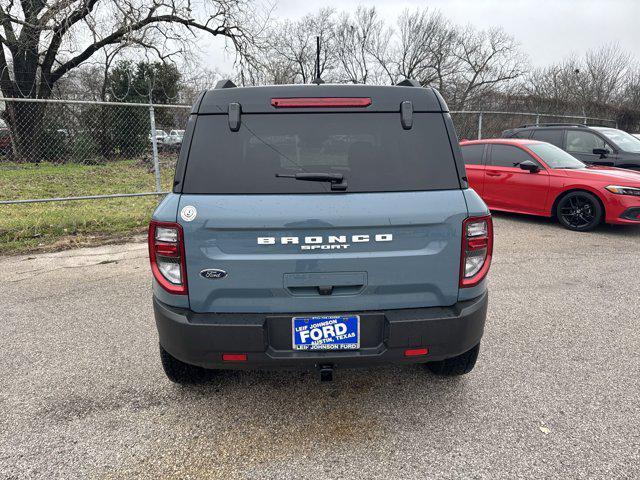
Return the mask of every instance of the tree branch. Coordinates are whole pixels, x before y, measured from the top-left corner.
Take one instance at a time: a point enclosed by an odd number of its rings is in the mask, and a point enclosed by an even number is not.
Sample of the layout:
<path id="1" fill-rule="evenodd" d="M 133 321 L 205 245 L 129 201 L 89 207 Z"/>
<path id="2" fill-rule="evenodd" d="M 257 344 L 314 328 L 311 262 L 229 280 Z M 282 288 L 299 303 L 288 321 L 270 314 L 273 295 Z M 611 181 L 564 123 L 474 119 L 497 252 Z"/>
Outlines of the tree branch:
<path id="1" fill-rule="evenodd" d="M 15 34 L 12 24 L 12 17 L 6 13 L 0 5 L 0 23 L 3 27 L 5 32 L 5 41 L 3 42 L 9 48 L 13 55 L 16 48 L 16 44 L 17 40 Z"/>
<path id="2" fill-rule="evenodd" d="M 80 8 L 75 10 L 60 24 L 53 28 L 53 37 L 46 54 L 42 62 L 42 66 L 43 76 L 42 81 L 47 82 L 51 71 L 54 62 L 57 55 L 64 36 L 73 25 L 85 18 L 90 14 L 96 4 L 100 0 L 85 0 Z M 64 1 L 57 5 L 59 6 L 63 5 Z M 47 13 L 53 12 L 53 9 Z"/>
<path id="3" fill-rule="evenodd" d="M 92 44 L 79 54 L 61 65 L 52 72 L 49 79 L 51 84 L 55 83 L 57 80 L 70 70 L 83 62 L 105 46 L 111 44 L 118 43 L 129 34 L 142 30 L 146 26 L 156 23 L 176 23 L 191 28 L 207 32 L 215 36 L 220 35 L 230 36 L 235 43 L 236 41 L 235 37 L 229 33 L 237 27 L 220 26 L 215 28 L 211 28 L 205 24 L 201 24 L 192 19 L 186 19 L 173 14 L 164 14 L 166 15 L 148 16 L 134 23 L 123 26 L 101 40 Z"/>

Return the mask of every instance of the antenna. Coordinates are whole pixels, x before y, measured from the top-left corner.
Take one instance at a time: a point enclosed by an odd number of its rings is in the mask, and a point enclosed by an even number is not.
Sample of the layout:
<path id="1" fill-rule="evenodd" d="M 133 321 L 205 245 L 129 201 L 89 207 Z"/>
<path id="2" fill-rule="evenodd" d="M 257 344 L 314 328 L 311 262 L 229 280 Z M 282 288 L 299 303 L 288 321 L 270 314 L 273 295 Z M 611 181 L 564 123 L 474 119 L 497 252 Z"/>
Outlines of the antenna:
<path id="1" fill-rule="evenodd" d="M 320 40 L 320 36 L 316 36 L 316 53 L 315 74 L 315 78 L 312 83 L 319 85 L 324 83 L 324 82 L 320 77 L 320 55 L 321 49 Z"/>

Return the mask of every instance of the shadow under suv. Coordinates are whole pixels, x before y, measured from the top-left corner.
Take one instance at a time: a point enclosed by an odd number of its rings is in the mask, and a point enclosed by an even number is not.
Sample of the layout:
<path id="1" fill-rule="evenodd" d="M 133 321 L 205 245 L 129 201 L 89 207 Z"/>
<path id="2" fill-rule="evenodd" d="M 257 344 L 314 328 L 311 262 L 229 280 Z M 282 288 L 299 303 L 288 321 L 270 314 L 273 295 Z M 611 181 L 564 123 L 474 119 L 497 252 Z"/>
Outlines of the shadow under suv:
<path id="1" fill-rule="evenodd" d="M 550 143 L 564 150 L 582 162 L 589 164 L 609 166 L 636 170 L 640 170 L 640 140 L 632 135 L 619 129 L 607 127 L 594 127 L 578 124 L 541 124 L 537 125 L 526 125 L 503 131 L 501 138 L 516 138 L 537 140 Z"/>

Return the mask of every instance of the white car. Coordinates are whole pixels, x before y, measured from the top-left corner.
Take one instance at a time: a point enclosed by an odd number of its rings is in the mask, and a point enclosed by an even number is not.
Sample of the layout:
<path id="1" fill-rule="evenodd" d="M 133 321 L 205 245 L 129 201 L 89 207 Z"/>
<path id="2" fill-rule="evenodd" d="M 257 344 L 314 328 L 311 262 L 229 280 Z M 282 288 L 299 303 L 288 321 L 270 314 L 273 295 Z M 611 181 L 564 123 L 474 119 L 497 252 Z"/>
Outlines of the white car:
<path id="1" fill-rule="evenodd" d="M 164 143 L 165 146 L 173 147 L 177 148 L 181 146 L 183 140 L 184 134 L 184 130 L 174 130 L 176 129 L 170 131 L 169 135 L 165 138 Z"/>
<path id="2" fill-rule="evenodd" d="M 158 146 L 163 145 L 165 144 L 168 137 L 168 136 L 164 130 L 160 129 L 156 129 L 156 142 Z M 152 136 L 153 135 L 149 134 L 148 138 L 151 143 L 152 140 Z"/>

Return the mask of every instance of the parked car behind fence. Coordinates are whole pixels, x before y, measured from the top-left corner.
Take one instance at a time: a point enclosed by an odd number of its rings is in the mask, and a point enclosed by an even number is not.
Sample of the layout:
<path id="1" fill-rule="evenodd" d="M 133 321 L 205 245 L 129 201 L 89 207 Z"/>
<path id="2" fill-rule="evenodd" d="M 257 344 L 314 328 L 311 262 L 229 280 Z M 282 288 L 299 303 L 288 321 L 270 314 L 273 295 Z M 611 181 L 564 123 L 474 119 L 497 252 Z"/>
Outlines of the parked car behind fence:
<path id="1" fill-rule="evenodd" d="M 171 149 L 179 149 L 182 144 L 184 134 L 184 130 L 173 129 L 169 133 L 164 139 L 163 145 Z"/>

